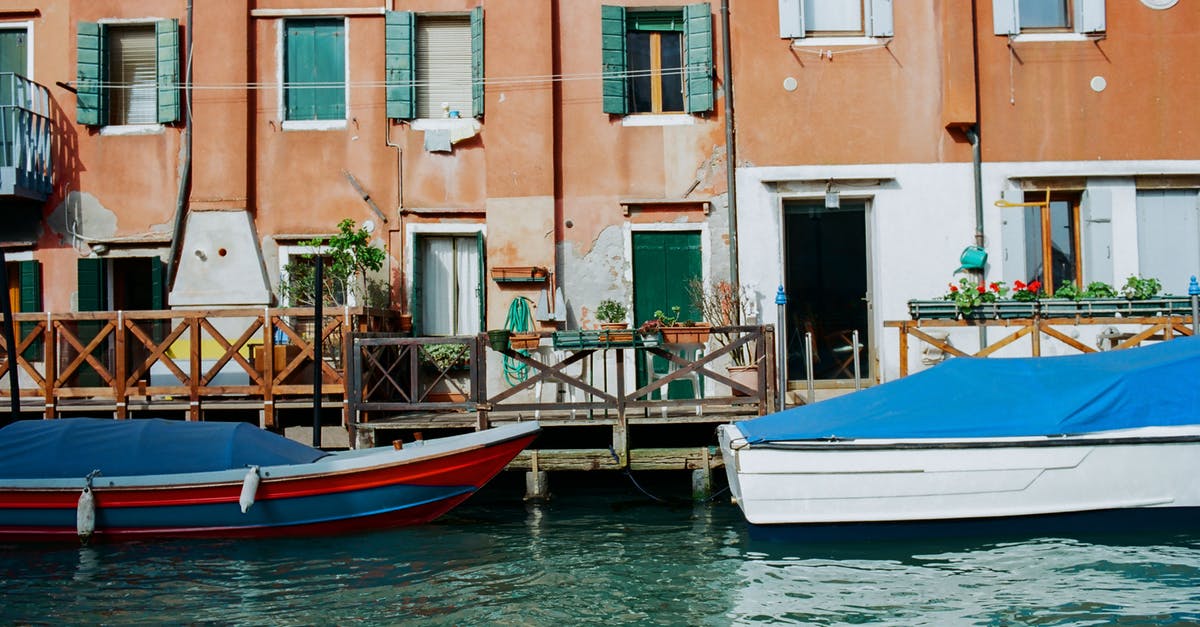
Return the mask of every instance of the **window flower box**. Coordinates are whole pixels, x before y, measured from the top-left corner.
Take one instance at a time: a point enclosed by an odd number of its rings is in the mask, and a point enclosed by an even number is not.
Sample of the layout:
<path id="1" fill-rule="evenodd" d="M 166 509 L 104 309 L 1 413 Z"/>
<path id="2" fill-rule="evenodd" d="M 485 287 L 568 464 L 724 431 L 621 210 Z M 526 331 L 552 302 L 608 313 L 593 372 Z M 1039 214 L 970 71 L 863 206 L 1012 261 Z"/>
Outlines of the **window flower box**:
<path id="1" fill-rule="evenodd" d="M 541 337 L 539 333 L 535 332 L 513 332 L 509 340 L 509 345 L 514 350 L 532 350 L 537 349 L 540 344 Z"/>
<path id="2" fill-rule="evenodd" d="M 491 270 L 492 279 L 498 283 L 517 282 L 545 282 L 548 275 L 548 271 L 546 267 L 530 266 L 514 266 L 512 267 L 493 267 Z"/>
<path id="3" fill-rule="evenodd" d="M 664 344 L 703 344 L 707 342 L 710 335 L 711 325 L 708 323 L 696 323 L 691 326 L 665 326 L 660 329 Z"/>
<path id="4" fill-rule="evenodd" d="M 910 315 L 914 320 L 927 319 L 955 319 L 958 315 L 957 305 L 952 301 L 948 301 L 943 299 L 931 300 L 914 300 L 907 301 Z"/>

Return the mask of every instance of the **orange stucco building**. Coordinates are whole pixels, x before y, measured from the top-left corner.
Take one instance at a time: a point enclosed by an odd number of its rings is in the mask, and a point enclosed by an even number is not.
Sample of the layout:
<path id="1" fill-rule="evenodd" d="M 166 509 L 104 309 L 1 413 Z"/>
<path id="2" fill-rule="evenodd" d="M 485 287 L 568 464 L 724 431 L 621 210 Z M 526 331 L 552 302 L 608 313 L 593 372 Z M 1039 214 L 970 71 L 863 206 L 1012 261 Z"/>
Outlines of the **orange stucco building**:
<path id="1" fill-rule="evenodd" d="M 1159 274 L 1170 291 L 1200 263 L 1195 197 L 1200 185 L 1195 83 L 1185 70 L 1200 49 L 1200 8 L 1170 1 L 878 0 L 736 0 L 702 3 L 494 0 L 236 0 L 196 3 L 181 0 L 67 0 L 32 4 L 0 0 L 0 71 L 23 75 L 46 90 L 53 178 L 44 191 L 6 189 L 8 260 L 39 272 L 39 294 L 18 304 L 48 310 L 280 305 L 286 265 L 312 250 L 301 242 L 333 234 L 348 217 L 385 253 L 386 306 L 412 315 L 417 334 L 464 334 L 501 326 L 526 301 L 540 329 L 590 327 L 601 299 L 625 302 L 635 323 L 675 304 L 688 310 L 687 282 L 737 278 L 752 298 L 752 314 L 776 323 L 775 294 L 783 287 L 787 331 L 828 338 L 818 377 L 847 378 L 837 345 L 858 330 L 865 378 L 887 379 L 899 366 L 885 320 L 906 317 L 908 299 L 938 296 L 955 276 L 964 247 L 979 246 L 989 254 L 982 274 L 991 281 L 1116 282 L 1131 274 Z M 1046 208 L 998 208 L 994 201 L 1023 202 L 1049 189 L 1054 201 Z M 543 267 L 549 279 L 493 279 L 506 269 Z M 789 343 L 789 377 L 800 378 L 798 347 Z M 731 206 L 729 156 L 737 161 Z M 732 83 L 735 117 L 726 117 Z M 728 4 L 727 52 L 722 4 Z"/>

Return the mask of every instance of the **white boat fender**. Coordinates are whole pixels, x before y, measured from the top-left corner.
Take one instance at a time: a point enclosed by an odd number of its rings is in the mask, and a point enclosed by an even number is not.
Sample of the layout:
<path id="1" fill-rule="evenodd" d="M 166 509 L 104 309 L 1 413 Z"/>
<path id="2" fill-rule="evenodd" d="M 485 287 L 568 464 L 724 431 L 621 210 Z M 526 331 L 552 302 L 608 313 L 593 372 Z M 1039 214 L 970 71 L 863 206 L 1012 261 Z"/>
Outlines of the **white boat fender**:
<path id="1" fill-rule="evenodd" d="M 77 503 L 77 533 L 82 543 L 87 543 L 95 530 L 95 501 L 92 484 L 94 477 L 99 474 L 99 470 L 95 470 L 85 477 L 85 485 Z"/>
<path id="2" fill-rule="evenodd" d="M 256 493 L 261 480 L 259 473 L 259 466 L 250 466 L 244 479 L 239 501 L 241 511 L 244 515 L 255 502 Z"/>

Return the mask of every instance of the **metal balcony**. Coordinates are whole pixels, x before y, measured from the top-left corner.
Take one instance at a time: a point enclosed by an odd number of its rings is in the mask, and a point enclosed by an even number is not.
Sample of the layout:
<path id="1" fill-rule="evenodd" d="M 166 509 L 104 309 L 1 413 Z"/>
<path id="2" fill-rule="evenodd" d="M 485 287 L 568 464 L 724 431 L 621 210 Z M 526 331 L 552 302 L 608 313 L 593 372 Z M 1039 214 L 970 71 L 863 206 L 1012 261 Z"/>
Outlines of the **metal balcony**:
<path id="1" fill-rule="evenodd" d="M 51 129 L 48 89 L 16 73 L 0 73 L 0 198 L 22 198 L 45 202 L 52 190 Z"/>

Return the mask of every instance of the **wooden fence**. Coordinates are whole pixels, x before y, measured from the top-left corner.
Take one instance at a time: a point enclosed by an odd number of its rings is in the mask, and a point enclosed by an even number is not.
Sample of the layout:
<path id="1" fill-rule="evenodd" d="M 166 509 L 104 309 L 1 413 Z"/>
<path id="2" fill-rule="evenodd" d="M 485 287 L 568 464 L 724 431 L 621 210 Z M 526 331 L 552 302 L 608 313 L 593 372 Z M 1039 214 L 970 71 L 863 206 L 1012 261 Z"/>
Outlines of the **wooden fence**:
<path id="1" fill-rule="evenodd" d="M 110 409 L 118 419 L 128 417 L 131 408 L 148 409 L 185 405 L 188 419 L 199 420 L 202 405 L 241 397 L 261 406 L 264 426 L 275 427 L 276 405 L 288 399 L 312 398 L 312 375 L 315 338 L 321 337 L 323 354 L 321 394 L 346 399 L 345 342 L 350 333 L 394 329 L 395 316 L 386 311 L 344 307 L 325 309 L 321 325 L 315 325 L 313 308 L 82 312 L 78 313 L 29 313 L 13 315 L 17 325 L 16 369 L 21 385 L 22 412 L 32 398 L 40 401 L 34 410 L 51 419 L 70 408 Z M 13 354 L 0 337 L 0 378 L 13 375 Z M 0 397 L 9 398 L 9 386 L 4 384 Z"/>

